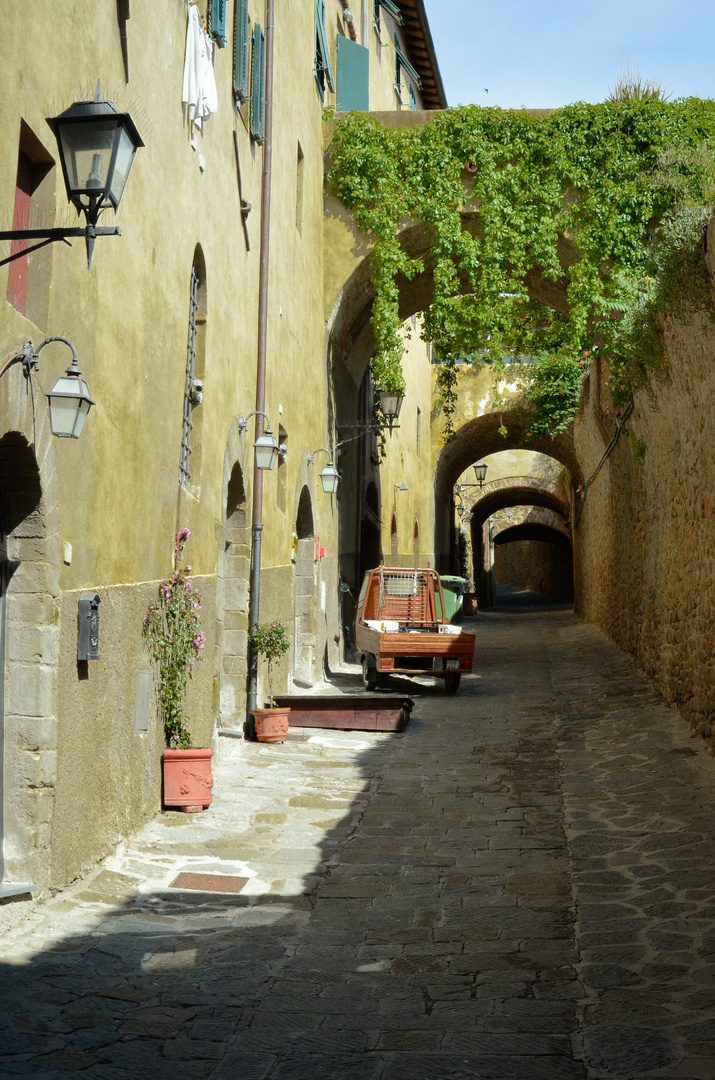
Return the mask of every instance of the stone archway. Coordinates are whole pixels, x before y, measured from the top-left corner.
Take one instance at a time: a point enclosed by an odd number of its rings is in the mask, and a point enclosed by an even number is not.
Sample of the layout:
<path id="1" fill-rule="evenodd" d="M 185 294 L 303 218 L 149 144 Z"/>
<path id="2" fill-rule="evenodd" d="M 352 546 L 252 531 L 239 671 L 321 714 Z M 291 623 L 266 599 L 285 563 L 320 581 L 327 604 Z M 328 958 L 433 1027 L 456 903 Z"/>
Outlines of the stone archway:
<path id="1" fill-rule="evenodd" d="M 582 482 L 582 474 L 570 430 L 550 439 L 526 440 L 527 420 L 516 410 L 505 410 L 498 412 L 489 412 L 469 420 L 458 429 L 453 438 L 442 447 L 437 460 L 434 477 L 435 517 L 435 541 L 438 569 L 446 570 L 453 544 L 451 533 L 453 526 L 453 488 L 459 477 L 474 461 L 505 450 L 528 449 L 554 458 L 567 469 L 570 487 L 574 487 Z M 562 491 L 554 502 L 542 502 L 538 492 L 545 491 L 545 485 L 537 478 L 529 477 L 517 486 L 527 489 L 516 497 L 514 477 L 495 482 L 499 494 L 495 502 L 494 509 L 509 505 L 523 504 L 546 505 L 557 510 L 562 507 L 567 518 L 570 495 Z M 485 484 L 472 509 L 473 521 L 476 508 L 491 493 L 493 485 Z M 515 495 L 511 500 L 503 501 L 503 494 L 506 490 Z M 506 437 L 499 431 L 502 426 L 506 427 Z"/>
<path id="2" fill-rule="evenodd" d="M 59 536 L 54 452 L 47 414 L 32 415 L 31 395 L 26 392 L 25 380 L 19 369 L 7 373 L 5 390 L 14 401 L 13 412 L 19 427 L 0 436 L 0 497 L 2 521 L 0 615 L 2 646 L 0 677 L 0 724 L 2 760 L 2 853 L 0 882 L 3 896 L 26 895 L 32 886 L 43 890 L 50 885 L 51 863 L 50 832 L 57 784 L 57 669 L 59 653 Z M 42 781 L 35 780 L 40 760 L 42 764 Z"/>
<path id="3" fill-rule="evenodd" d="M 538 520 L 531 520 L 536 514 L 529 513 L 524 521 L 501 530 L 493 536 L 495 580 L 497 589 L 504 586 L 521 591 L 536 593 L 564 603 L 573 603 L 574 592 L 572 547 L 570 537 L 563 528 Z"/>
<path id="4" fill-rule="evenodd" d="M 315 534 L 311 495 L 306 484 L 301 490 L 296 515 L 295 531 L 297 538 L 297 547 L 295 563 L 295 582 L 293 662 L 293 681 L 302 686 L 312 686 L 314 680 L 315 658 Z"/>

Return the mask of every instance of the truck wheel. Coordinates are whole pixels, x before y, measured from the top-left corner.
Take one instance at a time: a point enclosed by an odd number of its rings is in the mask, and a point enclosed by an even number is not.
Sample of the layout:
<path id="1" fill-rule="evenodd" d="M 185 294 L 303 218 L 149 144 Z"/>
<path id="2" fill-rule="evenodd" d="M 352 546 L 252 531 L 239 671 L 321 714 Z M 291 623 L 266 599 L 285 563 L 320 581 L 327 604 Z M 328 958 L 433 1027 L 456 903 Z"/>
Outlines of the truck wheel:
<path id="1" fill-rule="evenodd" d="M 370 654 L 364 654 L 362 660 L 362 677 L 364 688 L 370 691 L 375 691 L 377 683 L 377 677 L 376 658 Z"/>
<path id="2" fill-rule="evenodd" d="M 456 693 L 459 687 L 461 678 L 461 672 L 454 672 L 446 675 L 445 680 L 445 688 L 447 693 L 451 694 Z"/>

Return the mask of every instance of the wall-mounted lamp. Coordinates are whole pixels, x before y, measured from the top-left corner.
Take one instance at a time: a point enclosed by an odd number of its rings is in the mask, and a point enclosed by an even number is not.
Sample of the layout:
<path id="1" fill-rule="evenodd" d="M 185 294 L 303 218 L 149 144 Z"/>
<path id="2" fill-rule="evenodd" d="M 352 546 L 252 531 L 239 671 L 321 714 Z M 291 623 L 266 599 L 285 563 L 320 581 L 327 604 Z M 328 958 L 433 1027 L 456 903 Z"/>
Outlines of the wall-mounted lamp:
<path id="1" fill-rule="evenodd" d="M 486 463 L 480 460 L 473 465 L 476 479 L 478 482 L 481 489 L 485 480 L 488 467 Z"/>
<path id="2" fill-rule="evenodd" d="M 130 114 L 119 112 L 113 102 L 101 99 L 101 83 L 98 82 L 94 101 L 76 102 L 61 114 L 47 120 L 57 139 L 59 156 L 68 199 L 86 218 L 87 228 L 0 231 L 0 240 L 25 240 L 40 239 L 41 243 L 14 253 L 4 263 L 54 241 L 83 236 L 86 240 L 88 269 L 91 265 L 96 236 L 122 235 L 119 227 L 97 227 L 99 214 L 111 206 L 116 211 L 119 206 L 137 148 L 144 145 Z"/>
<path id="3" fill-rule="evenodd" d="M 404 481 L 399 484 L 394 484 L 394 489 L 397 490 L 405 491 L 409 490 L 408 485 Z"/>
<path id="4" fill-rule="evenodd" d="M 399 417 L 404 398 L 403 394 L 386 391 L 378 389 L 377 393 L 380 401 L 380 406 L 384 416 L 388 423 L 390 434 L 392 434 L 394 424 Z"/>
<path id="5" fill-rule="evenodd" d="M 284 445 L 279 446 L 278 442 L 271 428 L 269 419 L 266 413 L 258 410 L 250 413 L 246 419 L 241 415 L 238 419 L 239 434 L 247 429 L 250 418 L 257 415 L 263 416 L 266 421 L 266 426 L 263 432 L 254 443 L 256 467 L 264 471 L 273 469 L 280 454 L 285 462 L 288 448 Z"/>
<path id="6" fill-rule="evenodd" d="M 52 342 L 64 342 L 72 351 L 72 363 L 66 370 L 65 375 L 58 378 L 50 391 L 45 393 L 49 400 L 50 417 L 52 434 L 61 437 L 79 438 L 91 406 L 95 403 L 91 397 L 86 381 L 82 377 L 77 361 L 77 354 L 73 344 L 66 337 L 54 336 L 46 339 L 36 350 L 31 342 L 27 342 L 22 351 L 10 358 L 0 370 L 0 377 L 14 363 L 22 362 L 25 376 L 29 378 L 33 371 L 39 371 L 39 353 L 44 347 Z"/>
<path id="7" fill-rule="evenodd" d="M 308 456 L 308 465 L 312 465 L 316 454 L 320 452 L 326 453 L 329 459 L 326 465 L 320 473 L 320 477 L 324 493 L 332 495 L 336 493 L 340 480 L 340 474 L 335 467 L 333 460 L 333 454 L 325 448 L 319 448 Z"/>

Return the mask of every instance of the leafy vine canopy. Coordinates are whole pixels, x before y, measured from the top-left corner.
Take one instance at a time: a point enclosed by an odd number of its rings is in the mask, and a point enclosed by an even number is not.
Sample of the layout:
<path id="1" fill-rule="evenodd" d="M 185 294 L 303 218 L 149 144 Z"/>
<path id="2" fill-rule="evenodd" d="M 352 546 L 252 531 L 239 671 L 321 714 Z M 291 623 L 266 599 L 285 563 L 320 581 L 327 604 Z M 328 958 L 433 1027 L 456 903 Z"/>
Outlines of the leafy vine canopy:
<path id="1" fill-rule="evenodd" d="M 651 390 L 665 375 L 657 318 L 666 310 L 685 320 L 692 308 L 712 309 L 703 263 L 703 234 L 715 200 L 715 101 L 691 98 L 672 102 L 655 97 L 639 100 L 573 105 L 545 115 L 468 106 L 444 110 L 423 127 L 387 129 L 368 114 L 353 112 L 336 121 L 329 178 L 334 193 L 374 241 L 371 270 L 374 293 L 372 320 L 375 338 L 373 374 L 378 387 L 403 393 L 399 275 L 412 279 L 429 268 L 434 282 L 433 302 L 425 312 L 423 333 L 443 363 L 441 381 L 447 412 L 454 385 L 454 363 L 467 360 L 519 371 L 532 419 L 532 435 L 555 434 L 569 426 L 577 410 L 582 379 L 597 351 L 609 357 L 611 391 L 616 407 L 624 406 L 637 390 Z M 430 238 L 429 250 L 421 259 L 407 255 L 399 240 L 404 220 L 423 222 Z M 561 309 L 534 298 L 527 281 L 536 269 L 542 279 L 563 285 L 566 302 Z M 476 212 L 464 215 L 467 202 Z M 564 261 L 564 246 L 573 253 Z"/>

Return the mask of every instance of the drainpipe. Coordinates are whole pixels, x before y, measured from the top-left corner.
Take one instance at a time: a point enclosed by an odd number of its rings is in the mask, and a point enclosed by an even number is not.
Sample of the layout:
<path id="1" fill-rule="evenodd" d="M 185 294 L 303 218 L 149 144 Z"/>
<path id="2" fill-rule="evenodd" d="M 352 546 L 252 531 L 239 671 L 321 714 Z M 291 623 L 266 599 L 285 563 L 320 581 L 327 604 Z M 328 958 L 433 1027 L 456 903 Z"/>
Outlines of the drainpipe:
<path id="1" fill-rule="evenodd" d="M 272 154 L 272 122 L 273 104 L 272 95 L 273 73 L 273 0 L 266 0 L 266 66 L 265 77 L 266 95 L 262 181 L 259 290 L 258 303 L 258 343 L 256 397 L 256 439 L 262 434 L 264 426 L 265 392 L 268 309 L 269 250 Z M 252 542 L 250 579 L 249 624 L 251 628 L 259 621 L 260 608 L 261 541 L 263 528 L 262 516 L 263 506 L 263 471 L 257 468 L 254 453 L 252 516 Z M 248 713 L 257 706 L 257 684 L 258 656 L 249 646 L 249 661 L 247 699 Z"/>

